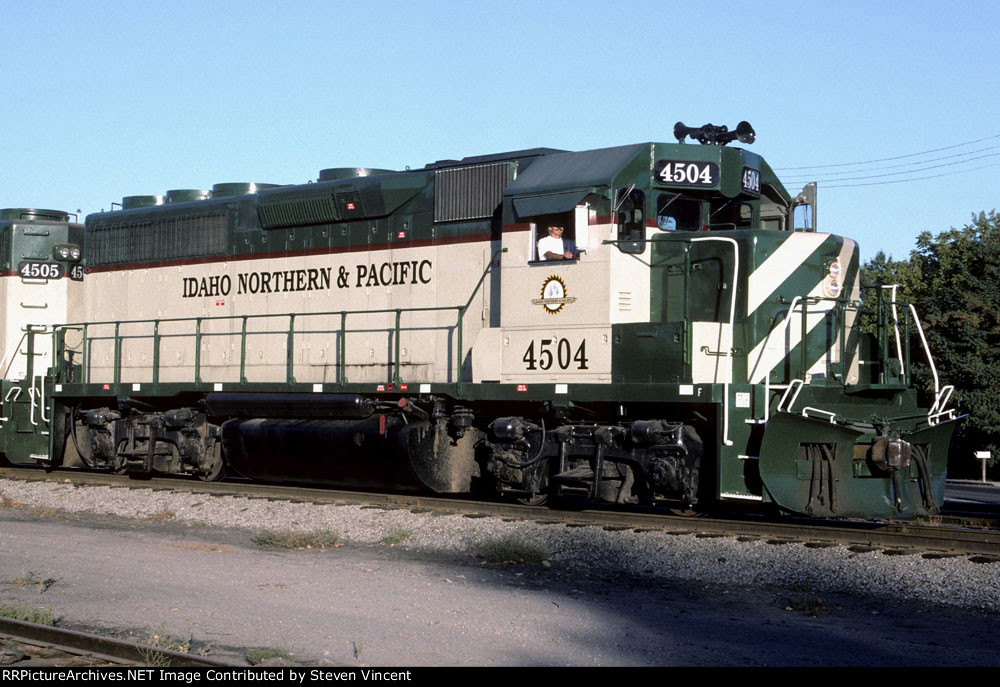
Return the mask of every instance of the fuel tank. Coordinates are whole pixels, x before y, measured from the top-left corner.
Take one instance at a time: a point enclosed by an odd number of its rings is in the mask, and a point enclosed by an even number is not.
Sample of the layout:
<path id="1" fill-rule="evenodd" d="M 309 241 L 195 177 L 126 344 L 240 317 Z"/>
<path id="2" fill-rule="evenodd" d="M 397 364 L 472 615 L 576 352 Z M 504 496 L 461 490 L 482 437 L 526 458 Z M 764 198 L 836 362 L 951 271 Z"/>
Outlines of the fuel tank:
<path id="1" fill-rule="evenodd" d="M 323 419 L 239 418 L 226 421 L 222 426 L 223 449 L 229 466 L 250 479 L 299 481 L 368 488 L 376 487 L 400 490 L 440 493 L 467 493 L 476 470 L 474 456 L 474 437 L 472 432 L 457 440 L 449 436 L 444 425 L 415 420 L 396 414 L 376 414 L 363 418 Z"/>

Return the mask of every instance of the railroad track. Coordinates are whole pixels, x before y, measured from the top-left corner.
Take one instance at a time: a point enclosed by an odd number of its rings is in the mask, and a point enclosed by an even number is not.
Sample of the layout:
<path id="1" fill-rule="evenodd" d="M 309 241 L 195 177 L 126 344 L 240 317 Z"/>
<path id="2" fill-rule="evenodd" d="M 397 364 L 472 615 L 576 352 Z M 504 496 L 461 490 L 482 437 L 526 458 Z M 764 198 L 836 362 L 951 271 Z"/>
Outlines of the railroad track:
<path id="1" fill-rule="evenodd" d="M 110 666 L 205 667 L 232 667 L 232 664 L 208 658 L 67 629 L 26 622 L 0 617 L 0 662 L 6 668 L 18 669 L 32 667 L 106 667 Z"/>
<path id="2" fill-rule="evenodd" d="M 232 481 L 206 483 L 177 477 L 157 477 L 140 481 L 106 473 L 76 471 L 46 472 L 39 468 L 0 468 L 0 479 L 40 480 L 84 485 L 161 490 L 324 504 L 350 504 L 389 509 L 462 514 L 468 517 L 503 517 L 564 526 L 600 526 L 610 530 L 625 529 L 693 533 L 704 536 L 730 536 L 772 540 L 776 543 L 799 542 L 815 547 L 845 545 L 861 550 L 880 549 L 889 553 L 922 553 L 927 557 L 969 555 L 985 562 L 1000 561 L 1000 533 L 996 521 L 981 515 L 963 518 L 941 516 L 920 521 L 895 521 L 823 520 L 799 518 L 775 519 L 759 515 L 706 516 L 686 517 L 648 512 L 638 509 L 619 510 L 589 507 L 577 510 L 558 510 L 508 503 L 402 494 L 350 491 L 282 484 L 267 484 Z"/>

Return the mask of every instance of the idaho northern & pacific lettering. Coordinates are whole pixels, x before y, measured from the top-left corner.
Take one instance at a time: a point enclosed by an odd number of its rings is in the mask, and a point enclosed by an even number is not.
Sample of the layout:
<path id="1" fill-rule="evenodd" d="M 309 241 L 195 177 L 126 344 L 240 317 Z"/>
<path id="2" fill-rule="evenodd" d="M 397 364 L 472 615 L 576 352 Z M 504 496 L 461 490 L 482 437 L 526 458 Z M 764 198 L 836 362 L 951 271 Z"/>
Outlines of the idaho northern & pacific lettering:
<path id="1" fill-rule="evenodd" d="M 253 271 L 237 273 L 235 282 L 228 274 L 199 277 L 183 277 L 182 284 L 184 298 L 230 296 L 235 285 L 235 294 L 259 294 L 323 290 L 330 290 L 333 286 L 333 267 L 301 269 L 270 271 Z M 336 277 L 336 286 L 340 288 L 428 284 L 432 279 L 433 264 L 430 260 L 412 260 L 355 265 L 356 281 L 352 282 L 350 268 L 341 266 Z"/>

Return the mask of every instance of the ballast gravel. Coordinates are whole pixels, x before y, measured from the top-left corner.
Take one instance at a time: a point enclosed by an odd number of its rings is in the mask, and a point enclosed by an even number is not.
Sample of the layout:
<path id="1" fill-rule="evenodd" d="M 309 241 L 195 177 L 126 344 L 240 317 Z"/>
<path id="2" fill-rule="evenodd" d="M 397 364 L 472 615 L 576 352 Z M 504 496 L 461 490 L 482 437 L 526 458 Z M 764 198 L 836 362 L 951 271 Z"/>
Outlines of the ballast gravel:
<path id="1" fill-rule="evenodd" d="M 498 517 L 471 518 L 458 514 L 418 513 L 350 505 L 323 505 L 145 489 L 88 486 L 0 479 L 0 498 L 4 503 L 76 513 L 88 513 L 146 520 L 167 519 L 179 523 L 261 531 L 331 531 L 346 545 L 376 545 L 385 538 L 404 531 L 410 537 L 397 544 L 398 548 L 475 555 L 480 544 L 510 534 L 539 547 L 549 556 L 544 564 L 582 571 L 622 573 L 635 576 L 685 580 L 718 585 L 778 585 L 807 588 L 815 592 L 865 593 L 889 599 L 921 600 L 994 612 L 1000 611 L 1000 563 L 978 563 L 965 556 L 931 559 L 916 555 L 886 555 L 877 550 L 858 554 L 844 546 L 810 548 L 800 543 L 770 544 L 765 540 L 740 541 L 733 537 L 709 537 L 653 531 L 608 531 L 598 527 L 577 527 L 504 520 Z"/>

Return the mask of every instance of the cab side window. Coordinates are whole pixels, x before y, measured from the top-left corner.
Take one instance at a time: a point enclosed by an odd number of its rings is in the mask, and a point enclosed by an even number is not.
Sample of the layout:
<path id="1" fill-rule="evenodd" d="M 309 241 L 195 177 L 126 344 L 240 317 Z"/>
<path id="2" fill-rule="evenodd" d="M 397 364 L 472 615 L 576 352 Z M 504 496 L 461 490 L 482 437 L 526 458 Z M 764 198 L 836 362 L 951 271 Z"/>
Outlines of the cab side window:
<path id="1" fill-rule="evenodd" d="M 712 200 L 709 226 L 710 230 L 728 230 L 753 228 L 753 207 L 750 203 L 740 202 L 735 199 Z"/>
<path id="2" fill-rule="evenodd" d="M 662 231 L 700 231 L 702 227 L 701 214 L 701 202 L 691 198 L 686 198 L 680 194 L 662 193 L 657 196 L 657 227 Z"/>
<path id="3" fill-rule="evenodd" d="M 618 229 L 618 248 L 627 253 L 642 253 L 645 247 L 645 193 L 639 189 L 632 188 L 621 190 L 618 194 L 616 205 L 616 221 Z"/>

